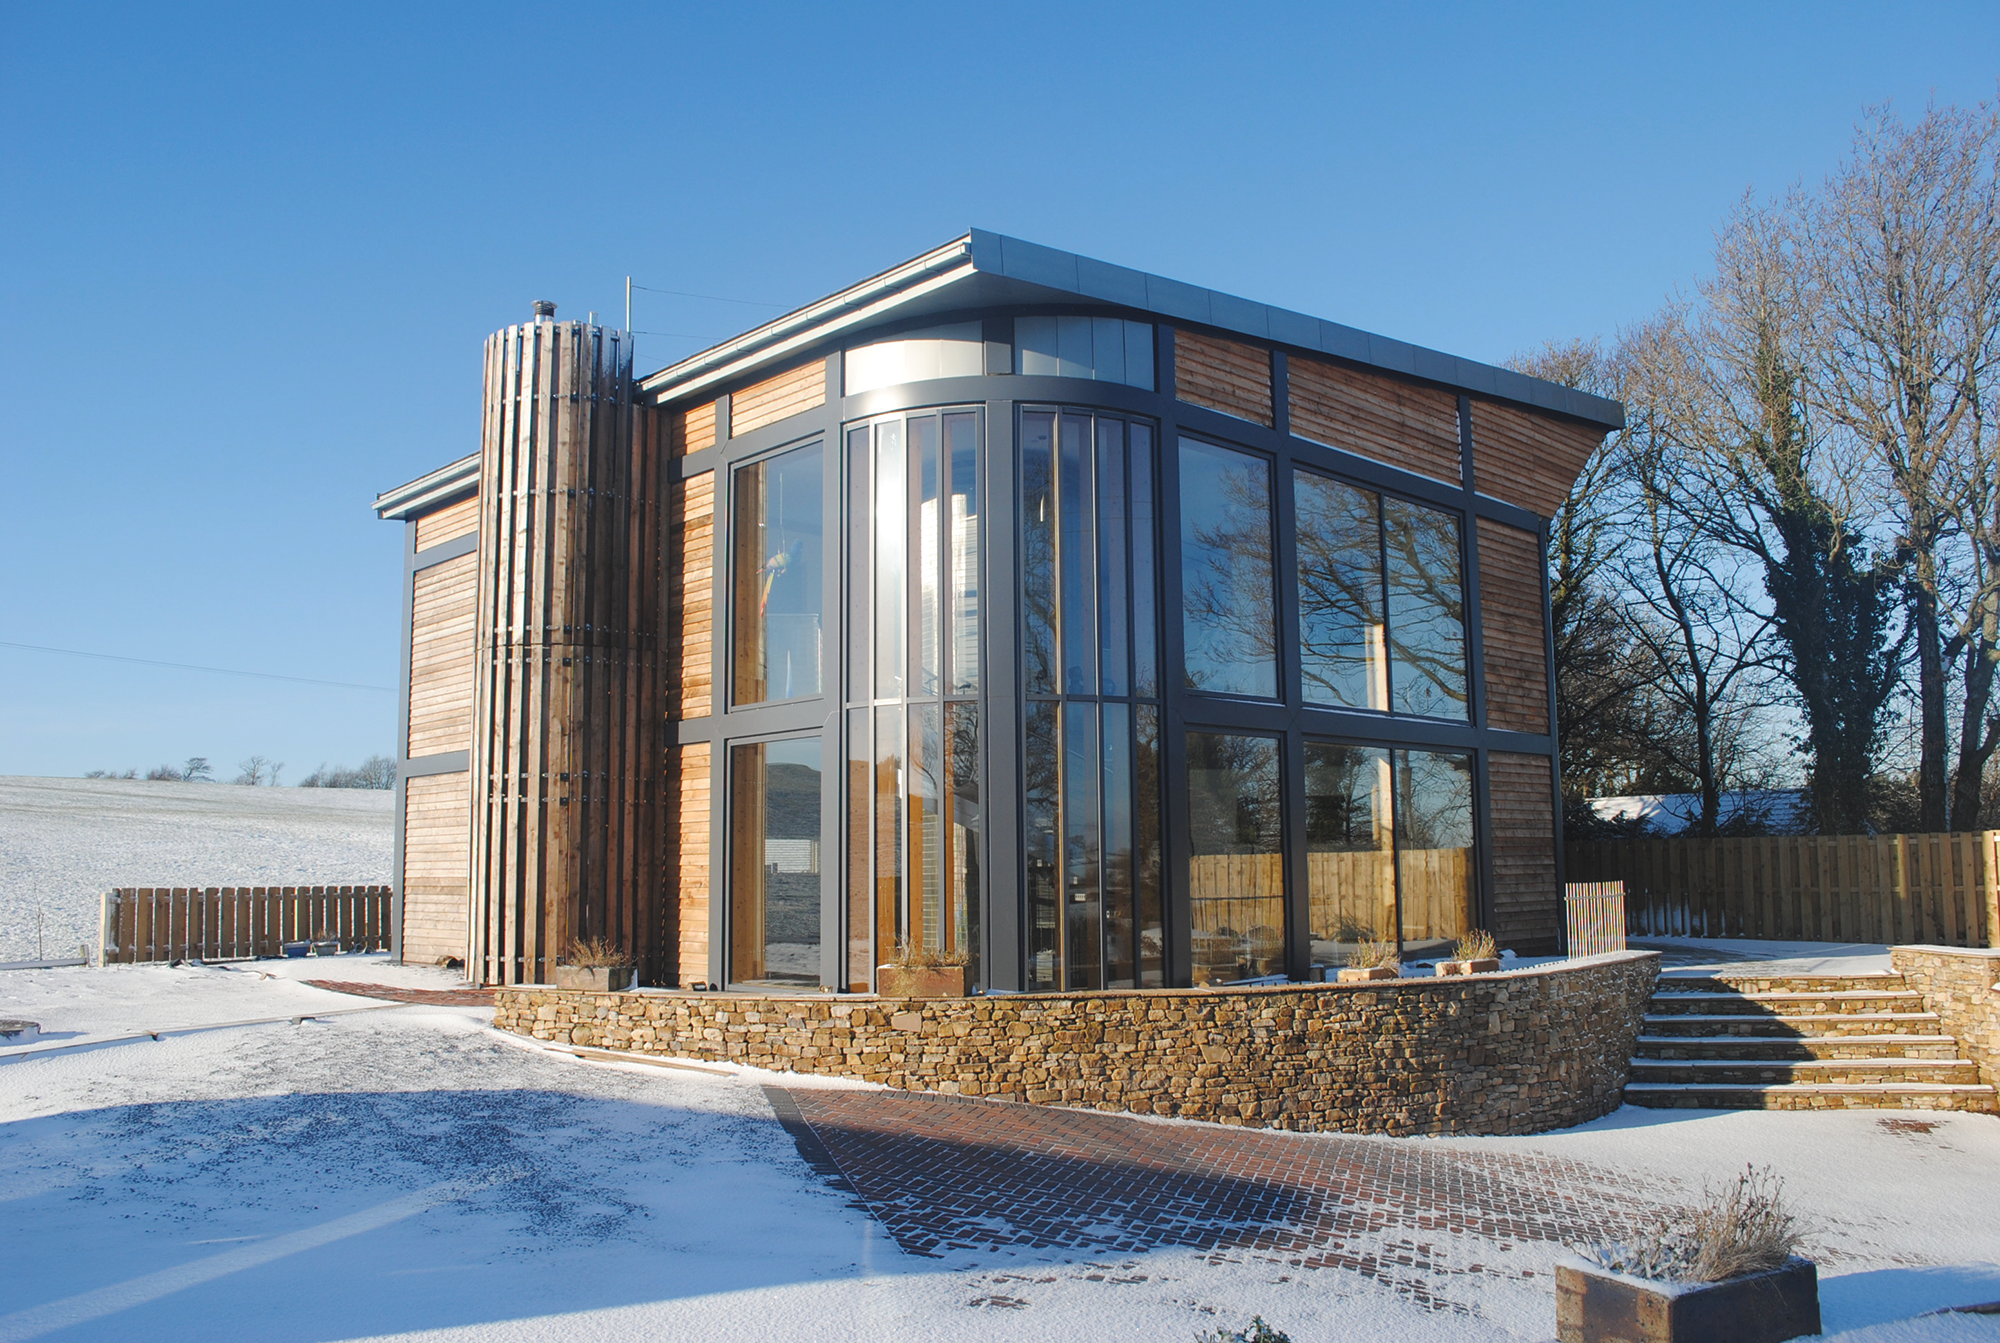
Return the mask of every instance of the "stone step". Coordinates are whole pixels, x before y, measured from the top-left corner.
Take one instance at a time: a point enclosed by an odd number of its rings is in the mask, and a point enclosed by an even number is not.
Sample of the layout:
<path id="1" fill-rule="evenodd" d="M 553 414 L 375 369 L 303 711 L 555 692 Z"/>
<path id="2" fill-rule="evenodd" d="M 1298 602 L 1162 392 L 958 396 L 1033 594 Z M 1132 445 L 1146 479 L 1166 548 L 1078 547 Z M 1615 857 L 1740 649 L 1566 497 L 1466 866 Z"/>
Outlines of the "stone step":
<path id="1" fill-rule="evenodd" d="M 1729 1084 L 1686 1085 L 1667 1083 L 1628 1083 L 1624 1095 L 1628 1104 L 1653 1108 L 1763 1109 L 1770 1110 L 1861 1108 L 1891 1109 L 1954 1110 L 1993 1113 L 1996 1107 L 1994 1087 L 1986 1085 L 1945 1085 L 1914 1083 L 1867 1085 L 1790 1084 L 1780 1085 Z"/>
<path id="2" fill-rule="evenodd" d="M 1790 1014 L 1650 1013 L 1643 1016 L 1643 1028 L 1648 1034 L 1699 1037 L 1736 1036 L 1781 1039 L 1791 1039 L 1891 1032 L 1941 1034 L 1941 1024 L 1936 1014 L 1924 1011 L 1854 1013 Z"/>
<path id="3" fill-rule="evenodd" d="M 1860 991 L 1904 990 L 1907 986 L 1903 976 L 1895 971 L 1840 976 L 1760 975 L 1749 972 L 1720 971 L 1697 975 L 1663 975 L 1657 982 L 1656 993 L 1691 992 L 1726 992 L 1741 993 L 1796 992 L 1818 993 Z"/>
<path id="4" fill-rule="evenodd" d="M 1979 1083 L 1976 1065 L 1959 1059 L 1917 1059 L 1889 1057 L 1790 1060 L 1777 1058 L 1681 1060 L 1640 1057 L 1630 1060 L 1629 1081 L 1637 1083 L 1673 1083 L 1709 1086 L 1720 1084 L 1770 1085 L 1801 1083 L 1832 1085 L 1859 1085 L 1920 1083 L 1950 1085 Z"/>
<path id="5" fill-rule="evenodd" d="M 1887 1033 L 1816 1036 L 1744 1035 L 1641 1035 L 1636 1042 L 1636 1054 L 1647 1060 L 1697 1060 L 1774 1059 L 1792 1061 L 1823 1059 L 1899 1058 L 1958 1060 L 1958 1043 L 1953 1037 L 1940 1034 Z"/>
<path id="6" fill-rule="evenodd" d="M 1840 1013 L 1923 1010 L 1921 996 L 1909 990 L 1894 990 L 1817 993 L 1776 992 L 1748 994 L 1699 992 L 1655 993 L 1648 1004 L 1653 1013 L 1710 1014 L 1739 1015 L 1760 1011 L 1776 1015 L 1817 1015 Z"/>

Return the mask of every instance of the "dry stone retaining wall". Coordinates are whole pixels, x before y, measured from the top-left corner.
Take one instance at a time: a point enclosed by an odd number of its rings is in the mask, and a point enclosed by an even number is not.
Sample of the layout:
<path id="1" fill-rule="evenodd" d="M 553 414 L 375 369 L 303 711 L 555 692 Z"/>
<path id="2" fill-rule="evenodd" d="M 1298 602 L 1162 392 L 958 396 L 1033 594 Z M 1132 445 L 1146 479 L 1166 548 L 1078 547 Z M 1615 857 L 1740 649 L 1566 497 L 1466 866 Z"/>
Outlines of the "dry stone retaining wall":
<path id="1" fill-rule="evenodd" d="M 496 1026 L 547 1041 L 866 1080 L 898 1088 L 1296 1130 L 1408 1134 L 1537 1132 L 1590 1120 L 1617 1108 L 1643 1013 L 1658 973 L 1657 953 L 1621 952 L 1520 971 L 1471 977 L 1248 988 L 990 996 L 917 1000 L 867 997 L 564 991 L 538 985 L 502 987 L 496 994 Z"/>
<path id="2" fill-rule="evenodd" d="M 1926 1008 L 1939 1016 L 1943 1032 L 1957 1039 L 1964 1057 L 1977 1063 L 1981 1082 L 2000 1087 L 2000 983 L 2000 950 L 1923 946 L 1892 946 L 1890 960 L 1907 984 L 1921 996 Z"/>

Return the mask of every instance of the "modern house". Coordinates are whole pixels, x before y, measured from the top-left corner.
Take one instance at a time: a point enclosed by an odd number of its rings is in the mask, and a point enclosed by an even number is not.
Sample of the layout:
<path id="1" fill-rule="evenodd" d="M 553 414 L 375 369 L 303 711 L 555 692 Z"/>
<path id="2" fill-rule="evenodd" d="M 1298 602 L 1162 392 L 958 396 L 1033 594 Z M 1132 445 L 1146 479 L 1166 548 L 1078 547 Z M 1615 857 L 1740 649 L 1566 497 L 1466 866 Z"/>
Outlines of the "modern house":
<path id="1" fill-rule="evenodd" d="M 488 340 L 481 449 L 379 497 L 377 513 L 406 524 L 406 688 L 401 736 L 398 947 L 407 960 L 461 959 L 475 981 L 542 982 L 575 941 L 603 940 L 631 952 L 649 984 L 866 993 L 899 943 L 962 955 L 986 992 L 1168 987 L 1316 977 L 1360 938 L 1393 938 L 1421 953 L 1479 926 L 1521 951 L 1555 947 L 1562 917 L 1544 544 L 1547 525 L 1587 456 L 1624 413 L 1616 402 L 1284 310 L 978 230 L 660 371 L 635 377 L 628 334 L 537 312 Z"/>

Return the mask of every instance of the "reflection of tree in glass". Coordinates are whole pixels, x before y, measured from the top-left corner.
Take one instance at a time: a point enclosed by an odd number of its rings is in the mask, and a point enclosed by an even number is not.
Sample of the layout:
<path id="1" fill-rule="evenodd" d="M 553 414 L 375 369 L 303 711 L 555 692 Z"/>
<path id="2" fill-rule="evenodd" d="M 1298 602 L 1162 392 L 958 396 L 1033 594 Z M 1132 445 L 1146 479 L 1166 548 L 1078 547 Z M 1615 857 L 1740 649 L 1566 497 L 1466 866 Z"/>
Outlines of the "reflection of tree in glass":
<path id="1" fill-rule="evenodd" d="M 1387 847 L 1387 816 L 1378 816 L 1378 792 L 1383 780 L 1385 753 L 1379 749 L 1308 742 L 1306 753 L 1307 844 L 1312 852 L 1365 852 Z"/>
<path id="2" fill-rule="evenodd" d="M 1276 742 L 1260 737 L 1202 733 L 1188 734 L 1188 771 L 1190 794 L 1191 849 L 1195 855 L 1273 853 L 1280 851 L 1280 808 Z"/>
<path id="3" fill-rule="evenodd" d="M 1186 682 L 1189 688 L 1215 693 L 1275 696 L 1276 644 L 1269 467 L 1262 459 L 1190 440 L 1181 444 L 1182 555 Z"/>
<path id="4" fill-rule="evenodd" d="M 1466 670 L 1463 597 L 1458 520 L 1453 514 L 1387 498 L 1383 510 L 1388 576 L 1388 629 L 1396 710 L 1407 713 L 1460 718 L 1466 715 Z"/>
<path id="5" fill-rule="evenodd" d="M 1450 753 L 1415 751 L 1397 751 L 1397 820 L 1401 848 L 1412 850 L 1469 848 L 1473 842 L 1471 757 Z"/>
<path id="6" fill-rule="evenodd" d="M 1056 525 L 1052 444 L 1055 417 L 1045 414 L 1023 415 L 1022 471 L 1023 665 L 1025 689 L 1030 693 L 1054 693 L 1057 686 L 1056 618 L 1057 614 L 1055 530 Z"/>
<path id="7" fill-rule="evenodd" d="M 1382 574 L 1378 495 L 1301 471 L 1296 478 L 1299 621 L 1304 698 L 1310 701 L 1386 711 L 1386 668 L 1382 667 Z"/>

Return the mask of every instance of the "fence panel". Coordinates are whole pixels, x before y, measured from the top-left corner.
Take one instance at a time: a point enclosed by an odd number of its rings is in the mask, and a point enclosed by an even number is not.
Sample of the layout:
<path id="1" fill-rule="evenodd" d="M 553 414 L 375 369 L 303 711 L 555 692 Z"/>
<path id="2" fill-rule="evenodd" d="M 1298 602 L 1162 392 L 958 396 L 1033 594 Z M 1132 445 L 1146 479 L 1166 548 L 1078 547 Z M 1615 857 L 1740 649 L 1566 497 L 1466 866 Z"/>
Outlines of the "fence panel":
<path id="1" fill-rule="evenodd" d="M 105 894 L 101 923 L 106 941 L 100 953 L 100 963 L 141 963 L 198 959 L 211 960 L 280 955 L 283 942 L 322 936 L 338 940 L 345 950 L 386 950 L 392 889 L 386 886 L 325 887 L 120 888 Z"/>
<path id="2" fill-rule="evenodd" d="M 1566 852 L 1569 875 L 1579 883 L 1624 882 L 1627 926 L 1633 936 L 1739 936 L 1783 940 L 1913 943 L 1981 947 L 2000 946 L 2000 831 L 1874 836 L 1776 836 L 1716 839 L 1653 838 L 1569 845 Z"/>
<path id="3" fill-rule="evenodd" d="M 1573 958 L 1626 949 L 1626 894 L 1622 881 L 1571 883 L 1564 888 L 1568 954 Z"/>

